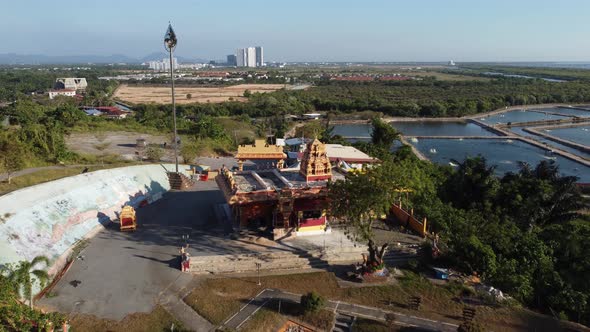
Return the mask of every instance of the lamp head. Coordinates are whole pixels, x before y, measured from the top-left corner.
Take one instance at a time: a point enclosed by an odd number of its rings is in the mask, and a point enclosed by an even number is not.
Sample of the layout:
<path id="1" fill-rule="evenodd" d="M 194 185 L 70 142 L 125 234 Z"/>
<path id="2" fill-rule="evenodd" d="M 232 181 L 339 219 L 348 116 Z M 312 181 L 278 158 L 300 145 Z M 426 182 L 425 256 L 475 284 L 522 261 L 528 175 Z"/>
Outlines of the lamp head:
<path id="1" fill-rule="evenodd" d="M 176 47 L 177 43 L 177 38 L 175 33 L 170 23 L 164 37 L 164 44 L 167 50 L 172 50 Z"/>

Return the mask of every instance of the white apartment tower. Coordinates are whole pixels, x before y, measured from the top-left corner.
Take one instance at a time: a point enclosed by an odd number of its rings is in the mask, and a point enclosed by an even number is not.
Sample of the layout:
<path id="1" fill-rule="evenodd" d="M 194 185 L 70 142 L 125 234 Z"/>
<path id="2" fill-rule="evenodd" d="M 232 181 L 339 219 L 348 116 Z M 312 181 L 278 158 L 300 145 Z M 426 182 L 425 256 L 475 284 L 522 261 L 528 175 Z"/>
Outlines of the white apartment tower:
<path id="1" fill-rule="evenodd" d="M 263 62 L 263 52 L 262 47 L 249 47 L 237 49 L 236 54 L 236 63 L 238 67 L 257 67 L 262 66 Z"/>

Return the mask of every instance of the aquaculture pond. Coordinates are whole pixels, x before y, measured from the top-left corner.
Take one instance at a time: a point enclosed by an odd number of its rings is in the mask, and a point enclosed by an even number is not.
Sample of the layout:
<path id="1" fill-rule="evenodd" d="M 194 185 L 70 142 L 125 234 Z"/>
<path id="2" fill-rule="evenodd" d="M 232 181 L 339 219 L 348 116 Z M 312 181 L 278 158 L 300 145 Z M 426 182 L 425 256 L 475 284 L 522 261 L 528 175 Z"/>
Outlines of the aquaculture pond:
<path id="1" fill-rule="evenodd" d="M 574 175 L 579 177 L 581 182 L 586 183 L 590 183 L 590 168 L 577 162 L 546 151 L 540 148 L 518 140 L 502 139 L 441 139 L 431 138 L 429 139 L 415 139 L 410 141 L 423 155 L 432 161 L 440 164 L 456 166 L 458 161 L 462 161 L 469 156 L 473 157 L 479 155 L 485 157 L 489 164 L 496 166 L 496 170 L 499 175 L 512 171 L 513 172 L 518 171 L 520 162 L 525 162 L 531 165 L 535 165 L 542 160 L 553 160 L 558 164 L 562 173 L 566 175 Z"/>

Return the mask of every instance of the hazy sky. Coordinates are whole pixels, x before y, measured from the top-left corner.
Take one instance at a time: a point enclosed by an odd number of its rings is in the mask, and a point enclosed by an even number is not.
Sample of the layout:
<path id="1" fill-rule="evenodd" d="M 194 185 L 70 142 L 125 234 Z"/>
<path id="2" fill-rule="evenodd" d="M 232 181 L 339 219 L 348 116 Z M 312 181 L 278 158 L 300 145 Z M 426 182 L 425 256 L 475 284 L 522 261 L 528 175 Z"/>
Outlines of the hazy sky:
<path id="1" fill-rule="evenodd" d="M 264 46 L 266 61 L 444 61 L 451 59 L 458 61 L 590 61 L 590 0 L 297 0 L 207 0 L 95 0 L 24 0 L 12 1 L 4 0 L 1 6 L 3 15 L 0 24 L 0 53 L 63 55 L 99 55 L 122 54 L 139 57 L 162 50 L 162 38 L 170 19 L 179 37 L 177 53 L 182 56 L 212 59 L 221 59 L 239 47 L 259 45 Z"/>

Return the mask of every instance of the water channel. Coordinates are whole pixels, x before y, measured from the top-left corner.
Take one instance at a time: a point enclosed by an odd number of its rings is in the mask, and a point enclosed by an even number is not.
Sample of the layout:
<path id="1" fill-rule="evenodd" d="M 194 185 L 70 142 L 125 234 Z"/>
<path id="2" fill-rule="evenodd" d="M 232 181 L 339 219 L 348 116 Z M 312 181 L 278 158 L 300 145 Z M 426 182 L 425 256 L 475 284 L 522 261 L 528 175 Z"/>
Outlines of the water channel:
<path id="1" fill-rule="evenodd" d="M 524 142 L 518 140 L 502 139 L 438 139 L 420 139 L 411 143 L 425 156 L 433 162 L 454 166 L 468 157 L 474 157 L 480 155 L 486 158 L 489 165 L 495 165 L 498 176 L 510 171 L 514 172 L 518 171 L 520 163 L 525 162 L 534 167 L 542 160 L 555 160 L 563 174 L 578 176 L 581 182 L 586 183 L 590 182 L 590 168 L 566 158 L 558 155 L 548 153 L 542 149 Z"/>
<path id="2" fill-rule="evenodd" d="M 581 126 L 566 128 L 543 129 L 543 131 L 550 135 L 570 141 L 576 143 L 584 145 L 590 146 L 590 125 L 586 126 Z"/>
<path id="3" fill-rule="evenodd" d="M 580 163 L 519 140 L 498 138 L 495 134 L 474 123 L 466 122 L 420 121 L 395 121 L 390 124 L 406 136 L 433 136 L 434 138 L 407 139 L 413 145 L 427 158 L 436 163 L 452 166 L 469 156 L 473 157 L 479 155 L 484 156 L 490 165 L 495 165 L 499 175 L 510 171 L 514 172 L 518 171 L 520 163 L 524 162 L 534 166 L 541 160 L 554 160 L 559 166 L 562 174 L 578 176 L 581 183 L 590 183 L 590 168 Z M 480 121 L 492 124 L 514 122 L 526 122 L 556 119 L 566 119 L 574 115 L 581 114 L 585 115 L 586 111 L 574 109 L 559 108 L 542 110 L 546 112 L 564 114 L 560 115 L 548 114 L 530 111 L 510 111 L 505 113 L 478 117 Z M 590 145 L 590 125 L 569 128 L 551 129 L 549 134 L 581 144 Z M 590 160 L 590 154 L 526 132 L 521 127 L 509 127 L 510 131 L 523 136 L 533 138 L 543 144 L 549 149 L 557 148 Z M 334 133 L 346 137 L 352 137 L 356 140 L 367 140 L 370 136 L 371 128 L 370 124 L 335 125 Z M 436 138 L 436 136 L 465 136 L 465 138 Z M 484 138 L 468 138 L 478 136 Z"/>

